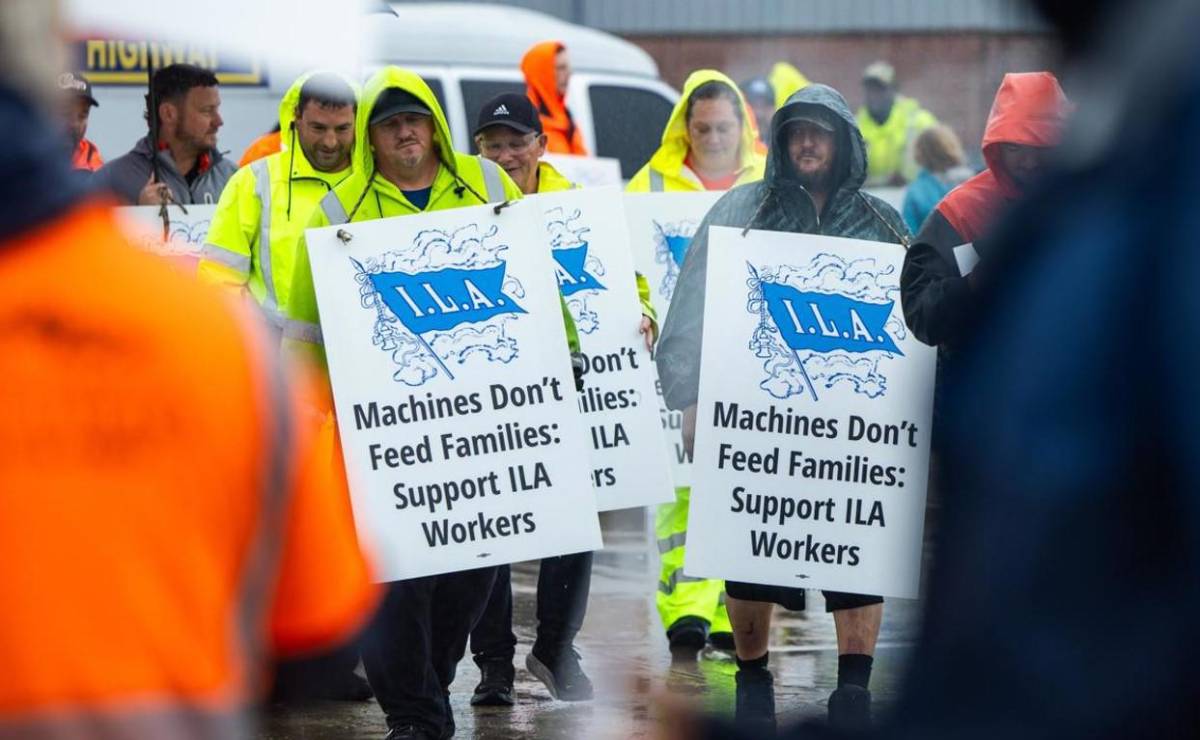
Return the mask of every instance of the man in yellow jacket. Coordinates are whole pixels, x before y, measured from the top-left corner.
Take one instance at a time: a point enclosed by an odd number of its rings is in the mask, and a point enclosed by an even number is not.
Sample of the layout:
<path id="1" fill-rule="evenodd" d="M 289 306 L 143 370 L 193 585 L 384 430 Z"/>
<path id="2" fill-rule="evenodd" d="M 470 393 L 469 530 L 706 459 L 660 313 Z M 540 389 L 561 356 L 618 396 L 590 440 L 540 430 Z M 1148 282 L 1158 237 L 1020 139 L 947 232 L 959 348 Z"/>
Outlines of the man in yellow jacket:
<path id="1" fill-rule="evenodd" d="M 748 107 L 739 89 L 728 77 L 714 70 L 699 70 L 688 76 L 681 96 L 663 132 L 661 147 L 627 185 L 628 192 L 644 192 L 726 190 L 734 185 L 762 179 L 766 159 L 756 151 L 754 127 L 750 125 Z M 689 577 L 683 571 L 690 488 L 676 488 L 676 502 L 658 507 L 654 529 L 662 562 L 656 603 L 674 655 L 693 658 L 707 641 L 723 650 L 733 650 L 731 626 L 724 603 L 724 581 Z"/>
<path id="2" fill-rule="evenodd" d="M 937 124 L 937 119 L 915 100 L 898 94 L 894 67 L 887 62 L 879 61 L 868 66 L 864 71 L 863 80 L 865 104 L 857 113 L 857 122 L 867 147 L 868 172 L 866 186 L 903 186 L 915 178 L 919 169 L 912 155 L 912 144 L 921 132 Z"/>
<path id="3" fill-rule="evenodd" d="M 288 304 L 297 244 L 319 200 L 349 176 L 355 139 L 356 94 L 348 82 L 331 73 L 302 76 L 292 85 L 280 104 L 280 122 L 285 144 L 282 151 L 258 160 L 236 172 L 223 191 L 202 252 L 199 273 L 203 280 L 246 288 L 274 325 L 281 328 Z"/>
<path id="4" fill-rule="evenodd" d="M 387 66 L 371 77 L 364 86 L 355 126 L 358 141 L 352 174 L 322 199 L 311 220 L 312 228 L 520 199 L 522 192 L 502 169 L 490 161 L 453 151 L 449 126 L 433 92 L 416 73 Z M 496 575 L 495 566 L 391 583 L 377 618 L 363 643 L 363 659 L 372 688 L 388 720 L 388 738 L 450 737 L 455 732 L 448 691 L 471 630 L 483 610 Z M 320 341 L 320 325 L 306 242 L 300 239 L 284 337 L 295 350 L 297 343 L 316 349 Z"/>

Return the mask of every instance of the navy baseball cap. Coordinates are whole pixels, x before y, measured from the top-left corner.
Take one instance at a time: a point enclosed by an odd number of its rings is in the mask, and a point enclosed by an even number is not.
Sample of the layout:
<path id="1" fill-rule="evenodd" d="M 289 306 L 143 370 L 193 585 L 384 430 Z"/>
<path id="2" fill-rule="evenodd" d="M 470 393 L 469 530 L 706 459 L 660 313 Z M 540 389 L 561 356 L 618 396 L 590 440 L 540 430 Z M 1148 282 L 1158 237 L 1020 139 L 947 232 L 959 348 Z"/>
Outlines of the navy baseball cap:
<path id="1" fill-rule="evenodd" d="M 405 113 L 412 113 L 429 116 L 433 115 L 432 110 L 416 96 L 400 88 L 389 88 L 382 93 L 373 107 L 369 120 L 369 125 L 375 125 L 393 116 Z"/>
<path id="2" fill-rule="evenodd" d="M 94 97 L 91 83 L 78 72 L 64 72 L 57 77 L 57 85 L 59 90 L 66 94 L 74 95 L 87 100 L 92 107 L 98 107 L 99 103 Z"/>

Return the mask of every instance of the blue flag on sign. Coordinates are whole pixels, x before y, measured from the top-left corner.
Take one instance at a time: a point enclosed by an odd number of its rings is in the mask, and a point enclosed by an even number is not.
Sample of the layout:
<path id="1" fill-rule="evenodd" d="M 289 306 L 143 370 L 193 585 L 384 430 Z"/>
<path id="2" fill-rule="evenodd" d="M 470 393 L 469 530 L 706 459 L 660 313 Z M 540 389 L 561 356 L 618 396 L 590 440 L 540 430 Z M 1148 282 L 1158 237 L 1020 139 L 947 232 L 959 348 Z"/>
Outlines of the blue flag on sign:
<path id="1" fill-rule="evenodd" d="M 676 265 L 681 267 L 692 239 L 690 236 L 675 236 L 663 235 L 673 260 Z"/>
<path id="2" fill-rule="evenodd" d="M 903 354 L 885 329 L 885 325 L 893 310 L 894 302 L 878 304 L 855 300 L 842 295 L 800 291 L 796 288 L 783 284 L 763 282 L 761 288 L 770 315 L 786 344 L 793 349 L 820 352 L 842 351 L 858 353 L 873 351 L 882 351 Z"/>
<path id="3" fill-rule="evenodd" d="M 480 269 L 449 268 L 416 274 L 389 272 L 370 274 L 370 280 L 386 305 L 408 329 L 416 334 L 450 329 L 461 324 L 481 322 L 504 313 L 526 313 L 514 300 L 502 292 L 506 265 L 503 261 L 496 266 Z"/>
<path id="4" fill-rule="evenodd" d="M 594 289 L 599 290 L 605 290 L 605 286 L 600 283 L 596 277 L 586 271 L 588 243 L 585 242 L 576 247 L 561 249 L 554 249 L 552 253 L 557 265 L 556 272 L 561 293 L 565 298 L 582 290 Z"/>

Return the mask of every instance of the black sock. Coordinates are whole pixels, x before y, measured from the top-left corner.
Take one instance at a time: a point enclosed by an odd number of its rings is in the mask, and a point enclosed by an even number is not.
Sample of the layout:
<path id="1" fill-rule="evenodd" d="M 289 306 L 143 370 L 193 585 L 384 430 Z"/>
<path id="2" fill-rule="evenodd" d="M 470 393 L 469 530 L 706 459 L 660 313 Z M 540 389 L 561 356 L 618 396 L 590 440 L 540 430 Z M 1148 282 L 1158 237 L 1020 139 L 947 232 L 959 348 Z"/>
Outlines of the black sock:
<path id="1" fill-rule="evenodd" d="M 739 670 L 767 670 L 768 664 L 769 652 L 765 652 L 761 657 L 755 659 L 745 660 L 737 657 L 736 663 Z"/>
<path id="2" fill-rule="evenodd" d="M 848 683 L 864 688 L 868 688 L 873 662 L 873 657 L 865 654 L 847 654 L 838 656 L 838 688 Z"/>

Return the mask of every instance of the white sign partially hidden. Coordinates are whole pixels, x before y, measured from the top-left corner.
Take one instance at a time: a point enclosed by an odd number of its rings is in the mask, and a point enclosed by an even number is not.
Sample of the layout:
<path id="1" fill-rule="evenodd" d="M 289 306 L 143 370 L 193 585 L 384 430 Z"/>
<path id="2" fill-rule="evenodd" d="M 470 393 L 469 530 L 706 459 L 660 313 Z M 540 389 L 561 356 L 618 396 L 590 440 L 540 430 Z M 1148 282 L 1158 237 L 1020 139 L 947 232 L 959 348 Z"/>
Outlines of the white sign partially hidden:
<path id="1" fill-rule="evenodd" d="M 740 230 L 714 227 L 710 231 L 695 460 L 685 572 L 689 575 L 758 583 L 910 598 L 917 596 L 928 468 L 936 350 L 915 340 L 903 324 L 898 283 L 905 251 L 899 245 L 800 234 L 754 231 L 742 238 Z"/>
<path id="2" fill-rule="evenodd" d="M 624 203 L 630 241 L 636 269 L 644 275 L 649 283 L 651 298 L 660 322 L 665 321 L 682 264 L 698 225 L 723 192 L 671 192 L 667 193 L 633 193 L 625 195 Z M 680 487 L 692 485 L 692 466 L 682 441 L 682 412 L 668 410 L 662 398 L 661 387 L 656 384 L 659 397 L 661 424 L 665 433 L 674 484 Z"/>
<path id="3" fill-rule="evenodd" d="M 603 157 L 588 157 L 558 154 L 547 154 L 542 157 L 570 181 L 584 188 L 622 185 L 622 179 L 619 159 Z"/>
<path id="4" fill-rule="evenodd" d="M 391 581 L 595 549 L 601 546 L 596 507 L 586 468 L 585 432 L 579 416 L 551 254 L 545 247 L 540 210 L 519 202 L 496 214 L 490 205 L 310 230 L 306 233 L 356 524 L 364 539 L 375 547 L 381 580 Z"/>
<path id="5" fill-rule="evenodd" d="M 674 497 L 658 409 L 654 365 L 639 329 L 641 310 L 619 188 L 584 189 L 539 195 L 534 199 L 545 215 L 546 234 L 555 260 L 560 290 L 576 325 L 585 366 L 579 405 L 589 430 L 592 447 L 591 473 L 600 511 L 662 503 Z"/>
<path id="6" fill-rule="evenodd" d="M 177 205 L 167 206 L 168 219 L 167 238 L 163 239 L 164 233 L 161 209 L 157 206 L 123 206 L 115 209 L 119 220 L 134 243 L 148 251 L 175 259 L 194 266 L 198 260 L 217 206 L 213 204 L 186 205 L 186 213 Z"/>

